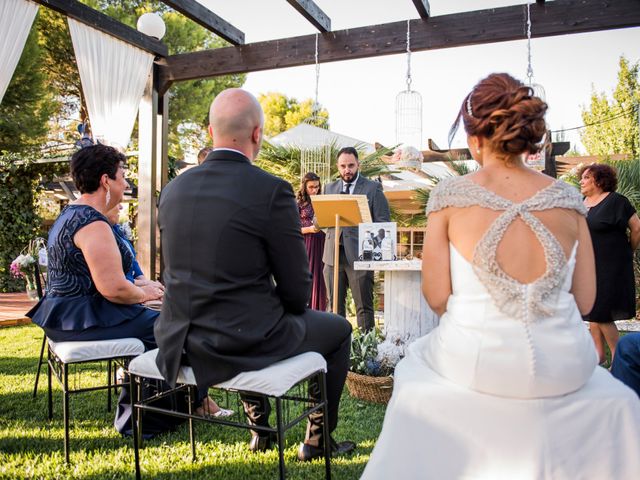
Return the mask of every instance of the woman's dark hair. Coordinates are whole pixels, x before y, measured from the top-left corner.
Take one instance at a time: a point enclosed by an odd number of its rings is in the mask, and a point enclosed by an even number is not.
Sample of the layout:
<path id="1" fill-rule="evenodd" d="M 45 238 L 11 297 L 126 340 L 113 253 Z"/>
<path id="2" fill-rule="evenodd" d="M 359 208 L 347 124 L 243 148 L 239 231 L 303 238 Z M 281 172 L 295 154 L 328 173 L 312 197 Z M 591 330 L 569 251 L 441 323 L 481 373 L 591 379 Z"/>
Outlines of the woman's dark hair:
<path id="1" fill-rule="evenodd" d="M 319 176 L 313 172 L 309 172 L 305 174 L 301 182 L 301 184 L 296 196 L 297 201 L 301 204 L 305 204 L 310 202 L 310 197 L 307 192 L 307 183 L 313 181 L 318 181 L 321 188 L 321 181 Z"/>
<path id="2" fill-rule="evenodd" d="M 109 146 L 99 144 L 94 146 L 89 146 L 77 151 L 71 158 L 71 173 L 77 189 L 82 193 L 92 193 L 99 189 L 101 176 L 107 174 L 109 178 L 115 179 L 118 168 L 121 163 L 126 163 L 126 156 L 114 148 Z"/>
<path id="3" fill-rule="evenodd" d="M 596 185 L 605 192 L 609 192 L 616 191 L 618 181 L 616 169 L 607 164 L 590 164 L 592 165 L 583 166 L 578 172 L 578 178 L 581 178 L 585 171 L 589 171 Z"/>
<path id="4" fill-rule="evenodd" d="M 456 119 L 449 132 L 449 145 L 458 130 L 461 119 L 467 134 L 486 138 L 497 152 L 506 157 L 527 153 L 535 153 L 542 147 L 540 143 L 546 131 L 544 116 L 548 107 L 540 98 L 534 96 L 533 89 L 505 73 L 494 73 L 480 81 L 465 98 Z"/>

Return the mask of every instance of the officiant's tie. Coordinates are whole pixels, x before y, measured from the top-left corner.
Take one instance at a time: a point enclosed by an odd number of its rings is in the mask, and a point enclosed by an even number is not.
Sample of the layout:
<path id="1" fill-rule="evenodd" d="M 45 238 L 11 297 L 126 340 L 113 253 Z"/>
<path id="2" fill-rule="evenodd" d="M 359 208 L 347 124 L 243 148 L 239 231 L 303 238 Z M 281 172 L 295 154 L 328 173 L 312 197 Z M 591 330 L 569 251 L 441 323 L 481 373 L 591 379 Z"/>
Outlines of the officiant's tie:
<path id="1" fill-rule="evenodd" d="M 350 194 L 351 192 L 350 190 L 352 186 L 352 183 L 346 183 L 345 181 L 343 189 L 344 190 L 340 193 L 345 194 Z"/>

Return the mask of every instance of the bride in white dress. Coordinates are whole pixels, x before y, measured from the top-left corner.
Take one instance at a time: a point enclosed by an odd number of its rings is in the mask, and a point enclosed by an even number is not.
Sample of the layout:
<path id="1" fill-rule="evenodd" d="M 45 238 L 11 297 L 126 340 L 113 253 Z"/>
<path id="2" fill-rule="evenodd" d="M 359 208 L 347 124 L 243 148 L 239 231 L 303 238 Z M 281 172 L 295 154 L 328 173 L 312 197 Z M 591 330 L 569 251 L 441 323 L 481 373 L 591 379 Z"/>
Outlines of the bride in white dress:
<path id="1" fill-rule="evenodd" d="M 595 296 L 595 272 L 591 242 L 584 216 L 586 212 L 577 189 L 526 167 L 521 154 L 535 151 L 545 132 L 544 116 L 547 106 L 526 86 L 506 74 L 493 74 L 480 82 L 465 99 L 452 133 L 461 119 L 467 132 L 470 151 L 482 168 L 473 174 L 441 181 L 432 192 L 427 209 L 429 216 L 423 260 L 423 291 L 431 307 L 442 316 L 439 327 L 413 343 L 395 371 L 394 389 L 381 433 L 362 478 L 370 479 L 535 479 L 600 480 L 640 478 L 640 401 L 635 393 L 598 366 L 594 345 L 580 315 L 590 312 Z"/>

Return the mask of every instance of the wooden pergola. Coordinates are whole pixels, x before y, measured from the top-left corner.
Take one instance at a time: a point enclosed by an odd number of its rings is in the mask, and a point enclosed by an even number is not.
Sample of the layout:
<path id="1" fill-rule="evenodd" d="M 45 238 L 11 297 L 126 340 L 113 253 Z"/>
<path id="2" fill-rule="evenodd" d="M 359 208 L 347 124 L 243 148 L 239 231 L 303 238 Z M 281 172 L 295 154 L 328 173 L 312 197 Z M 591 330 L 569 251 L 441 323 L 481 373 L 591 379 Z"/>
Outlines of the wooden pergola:
<path id="1" fill-rule="evenodd" d="M 285 0 L 319 31 L 315 34 L 245 44 L 243 32 L 194 0 L 161 0 L 167 5 L 230 43 L 228 47 L 169 56 L 166 45 L 75 0 L 33 0 L 42 5 L 154 54 L 156 58 L 153 74 L 148 84 L 139 112 L 139 178 L 138 253 L 141 266 L 153 279 L 158 271 L 156 260 L 159 241 L 156 226 L 156 195 L 167 182 L 167 123 L 169 103 L 168 91 L 174 82 L 226 75 L 315 64 L 316 35 L 318 39 L 319 62 L 324 63 L 404 53 L 406 45 L 407 20 L 350 29 L 332 30 L 330 19 L 313 0 Z M 526 16 L 526 4 L 436 16 L 431 15 L 428 0 L 411 0 L 420 18 L 410 20 L 412 52 L 415 52 L 524 39 L 523 20 Z M 532 37 L 546 37 L 640 26 L 640 0 L 537 0 L 531 9 Z"/>

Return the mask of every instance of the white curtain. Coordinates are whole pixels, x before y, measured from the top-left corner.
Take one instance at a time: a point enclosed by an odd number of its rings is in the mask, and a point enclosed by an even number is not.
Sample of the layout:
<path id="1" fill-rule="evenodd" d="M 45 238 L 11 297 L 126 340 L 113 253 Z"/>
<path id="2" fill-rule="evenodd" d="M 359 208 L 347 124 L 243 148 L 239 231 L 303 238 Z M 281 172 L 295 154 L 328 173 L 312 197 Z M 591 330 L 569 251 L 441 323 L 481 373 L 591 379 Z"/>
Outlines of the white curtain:
<path id="1" fill-rule="evenodd" d="M 83 90 L 87 105 L 89 117 L 94 138 L 106 144 L 126 148 L 132 132 L 138 109 L 153 62 L 153 55 L 81 23 L 69 18 L 68 22 Z"/>
<path id="2" fill-rule="evenodd" d="M 28 0 L 0 0 L 0 66 L 0 102 L 1 102 L 15 70 L 22 53 L 33 22 L 38 10 L 38 5 Z"/>

